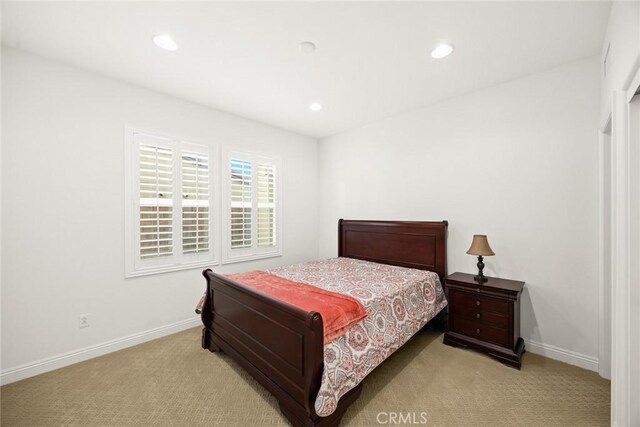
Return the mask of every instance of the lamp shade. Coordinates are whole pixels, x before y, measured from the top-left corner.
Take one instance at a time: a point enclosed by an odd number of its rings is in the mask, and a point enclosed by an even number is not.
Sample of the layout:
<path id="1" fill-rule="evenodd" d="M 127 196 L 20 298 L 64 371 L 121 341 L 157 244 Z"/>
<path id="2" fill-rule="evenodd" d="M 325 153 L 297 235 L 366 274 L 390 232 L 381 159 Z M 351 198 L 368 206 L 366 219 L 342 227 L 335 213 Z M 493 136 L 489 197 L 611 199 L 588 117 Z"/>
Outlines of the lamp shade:
<path id="1" fill-rule="evenodd" d="M 485 235 L 474 235 L 472 243 L 470 249 L 466 253 L 471 255 L 482 256 L 491 256 L 495 255 L 488 243 L 487 236 Z"/>

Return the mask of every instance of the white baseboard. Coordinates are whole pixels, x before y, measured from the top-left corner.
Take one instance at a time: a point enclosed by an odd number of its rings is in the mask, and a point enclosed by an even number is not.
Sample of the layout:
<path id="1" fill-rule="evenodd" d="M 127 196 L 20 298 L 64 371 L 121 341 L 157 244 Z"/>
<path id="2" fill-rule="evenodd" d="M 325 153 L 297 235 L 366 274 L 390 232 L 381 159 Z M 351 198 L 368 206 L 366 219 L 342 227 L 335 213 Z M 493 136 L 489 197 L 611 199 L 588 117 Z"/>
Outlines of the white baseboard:
<path id="1" fill-rule="evenodd" d="M 550 345 L 526 339 L 525 340 L 525 350 L 530 352 L 536 354 L 576 366 L 593 371 L 598 372 L 598 359 L 594 357 L 589 356 Z"/>
<path id="2" fill-rule="evenodd" d="M 103 343 L 52 357 L 5 370 L 0 373 L 0 385 L 4 385 L 30 377 L 103 355 L 155 339 L 201 325 L 201 321 L 199 316 L 192 318 L 113 340 Z"/>
<path id="3" fill-rule="evenodd" d="M 0 385 L 4 385 L 67 366 L 152 340 L 201 325 L 201 320 L 199 316 L 164 326 L 110 341 L 23 365 L 0 372 Z M 593 371 L 598 372 L 598 359 L 547 344 L 525 339 L 526 351 Z"/>

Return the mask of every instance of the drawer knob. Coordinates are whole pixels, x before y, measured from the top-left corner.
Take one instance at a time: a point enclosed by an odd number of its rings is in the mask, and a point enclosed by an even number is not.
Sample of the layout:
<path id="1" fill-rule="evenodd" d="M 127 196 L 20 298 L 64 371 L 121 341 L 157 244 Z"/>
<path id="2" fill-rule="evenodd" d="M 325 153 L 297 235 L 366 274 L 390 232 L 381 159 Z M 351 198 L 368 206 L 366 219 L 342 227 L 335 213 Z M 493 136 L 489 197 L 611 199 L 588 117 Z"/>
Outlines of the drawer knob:
<path id="1" fill-rule="evenodd" d="M 479 294 L 480 290 L 479 287 L 478 289 L 477 287 L 476 292 L 478 292 Z"/>
<path id="2" fill-rule="evenodd" d="M 477 313 L 476 316 L 477 319 L 480 319 L 481 316 L 480 313 Z"/>
<path id="3" fill-rule="evenodd" d="M 480 329 L 476 329 L 476 334 L 479 334 L 480 333 Z"/>
<path id="4" fill-rule="evenodd" d="M 478 299 L 476 302 L 477 307 L 478 306 L 480 306 L 480 302 Z"/>

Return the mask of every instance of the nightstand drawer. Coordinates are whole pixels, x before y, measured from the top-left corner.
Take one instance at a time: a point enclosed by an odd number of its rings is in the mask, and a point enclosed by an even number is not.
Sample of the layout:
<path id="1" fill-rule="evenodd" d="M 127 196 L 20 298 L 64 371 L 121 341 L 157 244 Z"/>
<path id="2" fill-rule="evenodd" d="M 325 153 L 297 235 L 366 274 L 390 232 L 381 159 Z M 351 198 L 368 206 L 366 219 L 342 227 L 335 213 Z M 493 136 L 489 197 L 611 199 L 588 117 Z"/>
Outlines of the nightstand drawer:
<path id="1" fill-rule="evenodd" d="M 451 301 L 453 306 L 460 306 L 473 307 L 481 311 L 485 311 L 488 310 L 500 313 L 505 315 L 509 315 L 509 305 L 508 301 L 486 296 L 478 295 L 473 293 L 455 290 L 451 290 L 450 295 Z"/>
<path id="2" fill-rule="evenodd" d="M 452 315 L 469 319 L 484 324 L 501 328 L 509 328 L 511 318 L 506 314 L 502 314 L 491 311 L 483 310 L 477 308 L 473 306 L 454 305 L 451 311 Z"/>
<path id="3" fill-rule="evenodd" d="M 471 337 L 474 337 L 483 341 L 490 342 L 505 347 L 509 346 L 509 334 L 508 330 L 494 327 L 474 321 L 473 320 L 454 315 L 450 320 L 451 327 L 452 331 Z"/>

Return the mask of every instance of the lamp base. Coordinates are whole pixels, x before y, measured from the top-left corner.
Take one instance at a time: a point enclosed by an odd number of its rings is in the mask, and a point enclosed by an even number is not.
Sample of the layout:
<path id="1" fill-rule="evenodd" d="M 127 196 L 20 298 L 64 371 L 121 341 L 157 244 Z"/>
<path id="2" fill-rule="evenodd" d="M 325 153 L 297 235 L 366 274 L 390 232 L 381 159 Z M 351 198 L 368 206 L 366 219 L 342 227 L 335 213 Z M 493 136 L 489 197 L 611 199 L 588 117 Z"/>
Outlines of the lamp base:
<path id="1" fill-rule="evenodd" d="M 475 277 L 474 275 L 474 280 L 479 283 L 483 283 L 488 281 L 488 278 L 486 276 L 482 276 L 476 275 Z"/>
<path id="2" fill-rule="evenodd" d="M 482 283 L 487 281 L 488 280 L 483 274 L 484 265 L 482 256 L 478 256 L 478 261 L 477 265 L 478 269 L 479 270 L 478 275 L 474 276 L 474 280 L 477 282 Z"/>

